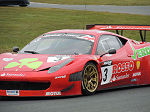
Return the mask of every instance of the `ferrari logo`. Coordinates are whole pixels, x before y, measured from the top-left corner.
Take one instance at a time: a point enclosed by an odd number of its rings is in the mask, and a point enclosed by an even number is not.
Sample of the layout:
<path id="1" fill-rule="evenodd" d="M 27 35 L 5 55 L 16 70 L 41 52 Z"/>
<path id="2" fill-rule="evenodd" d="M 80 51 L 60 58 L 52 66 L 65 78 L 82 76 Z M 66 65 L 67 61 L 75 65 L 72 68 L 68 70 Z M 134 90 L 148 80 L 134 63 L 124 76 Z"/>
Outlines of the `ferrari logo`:
<path id="1" fill-rule="evenodd" d="M 138 61 L 136 62 L 137 70 L 140 68 L 140 61 Z"/>
<path id="2" fill-rule="evenodd" d="M 135 60 L 138 58 L 140 58 L 150 55 L 150 46 L 142 48 L 135 50 L 135 49 L 131 44 L 130 42 L 130 45 L 133 51 L 133 55 L 131 55 L 131 58 Z"/>

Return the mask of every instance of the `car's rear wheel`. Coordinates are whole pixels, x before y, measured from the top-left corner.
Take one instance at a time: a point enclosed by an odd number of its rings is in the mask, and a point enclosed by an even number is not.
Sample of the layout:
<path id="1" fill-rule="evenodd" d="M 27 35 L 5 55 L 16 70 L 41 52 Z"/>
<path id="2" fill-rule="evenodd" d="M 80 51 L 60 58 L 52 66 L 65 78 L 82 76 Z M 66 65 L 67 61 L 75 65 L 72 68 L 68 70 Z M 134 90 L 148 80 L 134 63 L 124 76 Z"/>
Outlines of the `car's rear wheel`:
<path id="1" fill-rule="evenodd" d="M 99 80 L 99 74 L 97 68 L 98 67 L 94 64 L 90 62 L 86 64 L 83 70 L 82 75 L 82 87 L 81 85 L 82 89 L 81 87 L 82 90 L 82 94 L 85 95 L 90 95 L 94 94 L 97 89 Z"/>

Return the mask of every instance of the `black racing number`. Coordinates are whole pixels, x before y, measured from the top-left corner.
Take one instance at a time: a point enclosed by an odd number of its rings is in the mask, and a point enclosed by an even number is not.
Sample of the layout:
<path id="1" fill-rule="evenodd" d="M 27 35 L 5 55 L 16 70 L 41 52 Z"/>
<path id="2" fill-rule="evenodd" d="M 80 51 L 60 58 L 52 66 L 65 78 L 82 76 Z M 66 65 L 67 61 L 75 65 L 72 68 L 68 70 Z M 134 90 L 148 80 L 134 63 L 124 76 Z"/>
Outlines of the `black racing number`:
<path id="1" fill-rule="evenodd" d="M 108 68 L 106 68 L 104 69 L 105 77 L 106 78 L 103 78 L 104 83 L 107 79 Z"/>

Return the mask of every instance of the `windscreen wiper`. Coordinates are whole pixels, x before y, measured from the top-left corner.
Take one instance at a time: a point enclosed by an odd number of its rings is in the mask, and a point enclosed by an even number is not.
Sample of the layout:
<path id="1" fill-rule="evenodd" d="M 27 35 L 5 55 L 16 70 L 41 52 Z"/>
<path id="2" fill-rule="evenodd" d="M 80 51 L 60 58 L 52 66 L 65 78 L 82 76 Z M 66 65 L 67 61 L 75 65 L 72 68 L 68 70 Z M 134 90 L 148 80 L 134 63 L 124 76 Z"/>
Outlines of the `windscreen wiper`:
<path id="1" fill-rule="evenodd" d="M 32 51 L 25 51 L 23 52 L 35 54 L 40 54 L 38 52 Z"/>

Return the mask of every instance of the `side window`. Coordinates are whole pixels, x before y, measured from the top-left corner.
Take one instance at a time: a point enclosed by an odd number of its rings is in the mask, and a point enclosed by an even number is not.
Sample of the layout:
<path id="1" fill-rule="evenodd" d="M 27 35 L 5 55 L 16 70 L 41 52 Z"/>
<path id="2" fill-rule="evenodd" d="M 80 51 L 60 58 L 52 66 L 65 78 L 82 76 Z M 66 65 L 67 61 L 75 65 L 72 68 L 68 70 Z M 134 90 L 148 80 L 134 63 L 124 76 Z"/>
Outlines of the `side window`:
<path id="1" fill-rule="evenodd" d="M 102 35 L 99 39 L 98 45 L 96 50 L 96 54 L 99 55 L 101 55 L 107 52 L 109 51 L 107 50 L 113 49 L 113 48 L 117 50 L 121 48 L 123 45 L 121 41 L 120 42 L 120 38 L 119 40 L 118 37 L 111 35 Z"/>

